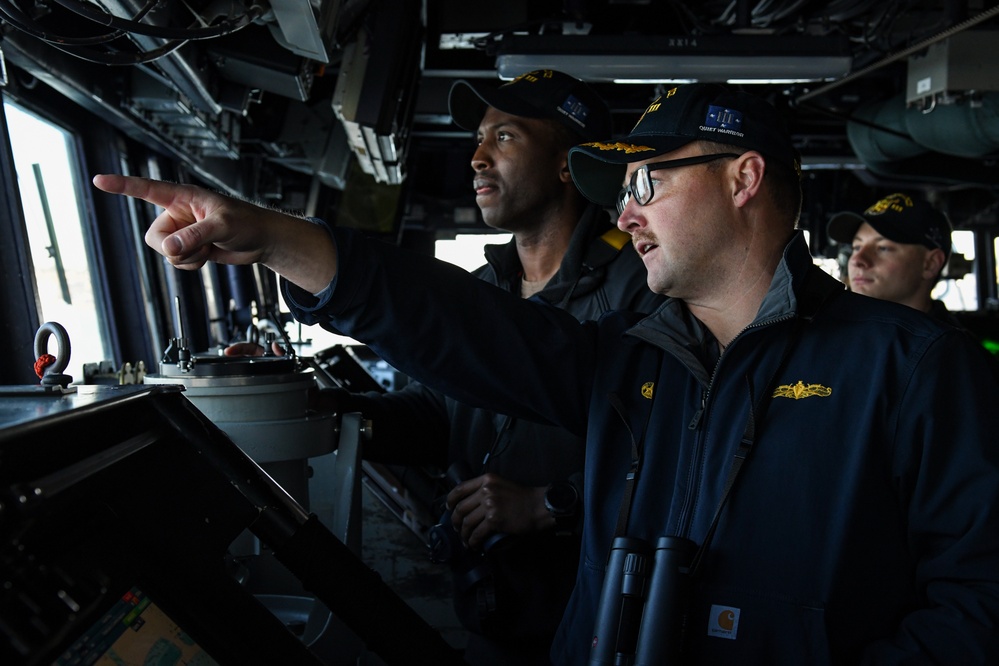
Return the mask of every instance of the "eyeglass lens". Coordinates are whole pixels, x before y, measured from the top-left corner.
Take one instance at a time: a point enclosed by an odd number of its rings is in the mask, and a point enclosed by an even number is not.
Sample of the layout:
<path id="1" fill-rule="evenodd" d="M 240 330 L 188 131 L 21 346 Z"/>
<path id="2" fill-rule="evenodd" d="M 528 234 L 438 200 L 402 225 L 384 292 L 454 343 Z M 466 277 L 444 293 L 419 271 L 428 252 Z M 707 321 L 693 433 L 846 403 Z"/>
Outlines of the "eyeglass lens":
<path id="1" fill-rule="evenodd" d="M 724 158 L 734 158 L 739 156 L 734 153 L 716 153 L 642 165 L 631 174 L 629 185 L 619 191 L 617 199 L 617 211 L 619 216 L 623 214 L 625 208 L 634 195 L 639 205 L 643 206 L 649 203 L 654 195 L 654 191 L 649 171 L 700 164 Z"/>
<path id="2" fill-rule="evenodd" d="M 649 175 L 649 170 L 648 165 L 644 165 L 631 174 L 629 185 L 621 190 L 618 195 L 617 206 L 617 211 L 619 215 L 623 214 L 624 209 L 630 201 L 631 197 L 635 196 L 639 205 L 645 205 L 652 199 L 653 191 Z"/>

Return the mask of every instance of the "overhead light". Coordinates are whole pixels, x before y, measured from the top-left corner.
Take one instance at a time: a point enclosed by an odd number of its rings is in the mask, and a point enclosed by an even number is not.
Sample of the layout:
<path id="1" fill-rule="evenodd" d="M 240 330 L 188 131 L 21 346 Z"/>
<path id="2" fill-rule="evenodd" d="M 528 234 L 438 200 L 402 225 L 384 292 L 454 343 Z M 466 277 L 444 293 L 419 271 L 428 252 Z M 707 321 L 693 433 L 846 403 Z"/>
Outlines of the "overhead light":
<path id="1" fill-rule="evenodd" d="M 809 78 L 783 79 L 773 78 L 768 79 L 730 79 L 726 80 L 726 83 L 737 85 L 780 84 L 788 84 L 814 82 L 817 79 Z"/>
<path id="2" fill-rule="evenodd" d="M 657 78 L 653 79 L 614 79 L 613 82 L 620 84 L 679 84 L 696 83 L 698 79 L 676 79 Z"/>
<path id="3" fill-rule="evenodd" d="M 497 50 L 496 67 L 501 79 L 510 79 L 536 69 L 557 69 L 589 82 L 676 82 L 680 81 L 725 82 L 804 82 L 833 80 L 849 74 L 852 63 L 848 42 L 831 36 L 820 39 L 803 36 L 723 35 L 683 38 L 654 36 L 565 35 L 561 36 L 516 36 L 503 39 Z"/>

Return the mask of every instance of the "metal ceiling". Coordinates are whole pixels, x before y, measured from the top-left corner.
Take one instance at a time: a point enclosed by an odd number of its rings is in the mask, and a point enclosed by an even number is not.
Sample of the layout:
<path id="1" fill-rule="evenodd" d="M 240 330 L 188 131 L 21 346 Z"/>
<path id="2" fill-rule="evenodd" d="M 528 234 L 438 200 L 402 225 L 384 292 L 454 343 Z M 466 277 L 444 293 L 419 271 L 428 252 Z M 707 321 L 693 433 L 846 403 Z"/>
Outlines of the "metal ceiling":
<path id="1" fill-rule="evenodd" d="M 770 0 L 718 2 L 631 0 L 514 0 L 502 3 L 472 3 L 462 0 L 275 0 L 256 2 L 98 0 L 0 0 L 4 54 L 10 69 L 6 94 L 14 95 L 39 80 L 180 163 L 196 179 L 231 191 L 320 214 L 337 215 L 354 200 L 373 197 L 401 204 L 388 209 L 409 228 L 442 234 L 478 224 L 469 178 L 470 136 L 450 123 L 446 106 L 447 90 L 456 78 L 498 79 L 500 72 L 549 65 L 590 80 L 612 107 L 617 132 L 625 132 L 664 84 L 649 79 L 725 80 L 767 97 L 787 119 L 806 168 L 804 225 L 815 225 L 830 210 L 866 205 L 869 197 L 886 189 L 917 189 L 947 205 L 956 224 L 994 224 L 999 174 L 999 9 L 993 1 Z"/>

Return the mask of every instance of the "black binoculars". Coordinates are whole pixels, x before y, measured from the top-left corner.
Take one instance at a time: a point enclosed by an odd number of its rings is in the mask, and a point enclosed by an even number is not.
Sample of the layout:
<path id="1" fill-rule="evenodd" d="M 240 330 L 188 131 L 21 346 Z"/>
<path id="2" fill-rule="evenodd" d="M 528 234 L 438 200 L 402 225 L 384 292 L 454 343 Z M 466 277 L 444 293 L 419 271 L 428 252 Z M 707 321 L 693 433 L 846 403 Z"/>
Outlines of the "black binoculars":
<path id="1" fill-rule="evenodd" d="M 659 538 L 655 547 L 645 540 L 628 537 L 615 537 L 610 553 L 595 624 L 589 662 L 590 666 L 666 666 L 677 663 L 680 654 L 686 619 L 689 586 L 688 569 L 696 551 L 696 543 L 682 537 L 666 536 Z"/>

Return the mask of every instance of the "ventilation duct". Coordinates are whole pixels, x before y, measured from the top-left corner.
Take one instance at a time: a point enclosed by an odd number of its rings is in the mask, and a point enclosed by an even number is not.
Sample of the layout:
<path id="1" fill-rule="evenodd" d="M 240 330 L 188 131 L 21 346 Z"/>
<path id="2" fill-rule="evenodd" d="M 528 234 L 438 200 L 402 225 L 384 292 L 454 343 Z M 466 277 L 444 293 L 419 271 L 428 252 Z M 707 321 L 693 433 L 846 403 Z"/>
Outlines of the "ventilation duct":
<path id="1" fill-rule="evenodd" d="M 856 155 L 872 172 L 900 175 L 906 171 L 902 164 L 930 153 L 938 153 L 916 170 L 923 175 L 933 167 L 947 181 L 969 178 L 971 182 L 994 183 L 996 168 L 982 165 L 982 160 L 999 155 L 999 93 L 989 92 L 973 98 L 966 97 L 953 104 L 939 104 L 926 111 L 907 106 L 904 94 L 859 108 L 847 126 L 847 137 Z M 953 166 L 962 160 L 941 159 L 940 155 L 975 161 L 952 173 Z"/>

